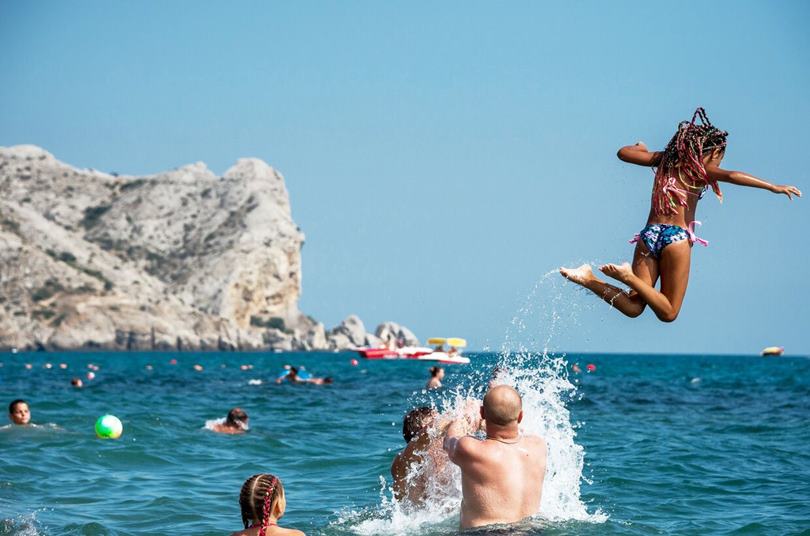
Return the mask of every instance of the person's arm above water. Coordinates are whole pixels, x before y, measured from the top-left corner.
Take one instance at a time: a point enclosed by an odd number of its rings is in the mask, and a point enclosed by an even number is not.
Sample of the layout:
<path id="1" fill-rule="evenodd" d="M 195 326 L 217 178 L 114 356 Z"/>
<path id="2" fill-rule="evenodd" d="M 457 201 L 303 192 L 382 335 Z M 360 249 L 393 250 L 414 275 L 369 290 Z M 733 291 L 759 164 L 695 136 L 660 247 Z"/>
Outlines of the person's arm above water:
<path id="1" fill-rule="evenodd" d="M 478 430 L 481 419 L 479 414 L 480 408 L 480 402 L 473 400 L 468 400 L 462 414 L 452 421 L 447 428 L 446 434 L 443 443 L 443 447 L 452 462 L 458 464 L 470 453 L 470 448 L 477 444 L 476 440 L 468 435 Z"/>
<path id="2" fill-rule="evenodd" d="M 787 195 L 791 201 L 793 194 L 800 198 L 803 194 L 797 187 L 790 185 L 775 185 L 744 172 L 738 171 L 731 171 L 723 169 L 715 164 L 709 163 L 705 168 L 709 177 L 714 180 L 747 187 L 764 189 L 774 193 Z"/>
<path id="3" fill-rule="evenodd" d="M 467 434 L 467 425 L 463 419 L 455 421 L 448 427 L 447 434 L 443 443 L 443 448 L 447 453 L 450 460 L 457 465 L 462 465 L 465 459 L 469 456 L 472 445 L 476 440 Z"/>
<path id="4" fill-rule="evenodd" d="M 617 157 L 622 161 L 642 166 L 651 167 L 658 165 L 660 163 L 663 153 L 659 152 L 650 152 L 643 142 L 637 142 L 636 144 L 623 147 L 617 152 Z"/>
<path id="5" fill-rule="evenodd" d="M 407 485 L 407 462 L 404 458 L 403 454 L 398 454 L 394 459 L 391 466 L 391 474 L 393 481 L 392 486 L 394 497 L 398 500 L 403 499 L 407 494 L 406 483 Z"/>

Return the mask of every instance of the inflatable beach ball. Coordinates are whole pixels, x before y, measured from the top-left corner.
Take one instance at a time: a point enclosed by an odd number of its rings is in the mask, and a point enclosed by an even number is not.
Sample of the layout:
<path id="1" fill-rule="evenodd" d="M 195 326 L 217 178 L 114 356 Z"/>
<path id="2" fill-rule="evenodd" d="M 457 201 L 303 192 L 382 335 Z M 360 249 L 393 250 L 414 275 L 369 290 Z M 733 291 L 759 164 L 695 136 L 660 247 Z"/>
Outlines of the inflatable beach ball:
<path id="1" fill-rule="evenodd" d="M 102 439 L 117 439 L 122 435 L 123 429 L 122 421 L 113 415 L 104 415 L 99 417 L 95 424 L 95 430 L 98 437 Z"/>

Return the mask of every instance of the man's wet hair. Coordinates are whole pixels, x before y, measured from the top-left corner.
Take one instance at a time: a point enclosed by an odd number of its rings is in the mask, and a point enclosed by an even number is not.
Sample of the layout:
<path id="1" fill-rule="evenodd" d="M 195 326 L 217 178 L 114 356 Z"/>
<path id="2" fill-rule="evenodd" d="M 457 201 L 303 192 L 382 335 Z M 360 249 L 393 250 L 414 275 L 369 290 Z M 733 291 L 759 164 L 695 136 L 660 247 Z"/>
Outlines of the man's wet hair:
<path id="1" fill-rule="evenodd" d="M 230 424 L 244 424 L 248 420 L 248 416 L 246 412 L 240 408 L 237 407 L 230 410 L 227 416 L 226 421 Z"/>
<path id="2" fill-rule="evenodd" d="M 417 435 L 428 426 L 434 414 L 435 410 L 430 407 L 420 407 L 411 410 L 404 416 L 403 423 L 402 434 L 406 442 L 409 442 Z"/>
<path id="3" fill-rule="evenodd" d="M 9 414 L 13 413 L 14 410 L 17 405 L 22 403 L 23 404 L 29 405 L 27 401 L 23 399 L 16 399 L 10 403 L 9 406 Z"/>
<path id="4" fill-rule="evenodd" d="M 430 368 L 430 372 L 432 377 L 436 377 L 443 368 L 443 367 L 438 366 L 434 366 Z"/>

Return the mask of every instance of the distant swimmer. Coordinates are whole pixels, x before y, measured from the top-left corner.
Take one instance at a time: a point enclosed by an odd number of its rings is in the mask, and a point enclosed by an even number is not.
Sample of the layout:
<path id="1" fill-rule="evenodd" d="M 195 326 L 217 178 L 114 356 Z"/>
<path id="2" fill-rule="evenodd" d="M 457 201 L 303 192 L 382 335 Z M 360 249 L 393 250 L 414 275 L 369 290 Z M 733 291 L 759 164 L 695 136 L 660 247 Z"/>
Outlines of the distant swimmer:
<path id="1" fill-rule="evenodd" d="M 436 486 L 441 486 L 442 474 L 447 466 L 448 458 L 441 445 L 443 436 L 437 410 L 427 407 L 413 408 L 403 419 L 402 435 L 408 445 L 395 457 L 391 466 L 394 496 L 400 501 L 405 500 L 415 505 L 422 504 L 426 498 L 429 481 L 435 482 Z"/>
<path id="2" fill-rule="evenodd" d="M 709 243 L 695 235 L 697 203 L 709 188 L 722 201 L 720 182 L 761 189 L 786 196 L 792 200 L 793 196 L 801 197 L 801 191 L 792 185 L 775 185 L 740 171 L 729 171 L 719 167 L 725 153 L 728 133 L 713 126 L 702 108 L 698 108 L 690 121 L 681 122 L 675 134 L 662 152 L 650 152 L 642 142 L 621 148 L 617 156 L 624 162 L 655 168 L 655 173 L 650 212 L 645 226 L 630 242 L 636 244 L 632 264 L 605 264 L 599 268 L 606 275 L 630 287 L 629 292 L 606 283 L 594 276 L 590 264 L 585 264 L 577 268 L 561 268 L 560 272 L 564 277 L 589 290 L 629 317 L 638 317 L 648 305 L 662 322 L 673 322 L 679 314 L 687 288 L 690 269 L 691 246 L 696 242 L 705 246 Z M 738 233 L 744 237 L 747 222 L 740 222 Z M 660 276 L 660 291 L 654 288 Z"/>
<path id="3" fill-rule="evenodd" d="M 249 418 L 246 412 L 240 408 L 237 407 L 230 410 L 225 418 L 224 422 L 215 423 L 210 426 L 211 430 L 218 433 L 229 434 L 241 434 L 249 430 Z"/>
<path id="4" fill-rule="evenodd" d="M 518 427 L 523 417 L 521 396 L 509 385 L 500 385 L 491 389 L 485 396 L 479 415 L 470 411 L 450 424 L 444 442 L 444 447 L 451 461 L 460 467 L 462 478 L 461 528 L 465 529 L 495 524 L 512 524 L 539 513 L 546 466 L 546 444 L 540 436 L 522 435 Z M 486 419 L 486 439 L 480 440 L 467 435 L 478 428 L 481 419 Z"/>
<path id="5" fill-rule="evenodd" d="M 258 474 L 252 476 L 245 481 L 241 489 L 239 500 L 242 519 L 245 529 L 234 533 L 230 536 L 304 536 L 304 532 L 294 529 L 283 528 L 277 524 L 286 511 L 286 499 L 283 485 L 279 478 L 270 474 Z"/>
<path id="6" fill-rule="evenodd" d="M 313 384 L 320 385 L 333 383 L 332 377 L 319 378 L 313 377 L 301 367 L 299 368 L 286 365 L 283 373 L 276 378 L 276 383 L 279 384 L 285 381 L 296 384 Z"/>
<path id="7" fill-rule="evenodd" d="M 438 366 L 434 366 L 429 369 L 431 376 L 427 383 L 425 389 L 430 390 L 437 389 L 442 387 L 441 379 L 444 379 L 445 371 L 443 367 Z"/>
<path id="8" fill-rule="evenodd" d="M 31 425 L 31 414 L 29 405 L 24 399 L 16 399 L 9 404 L 9 419 L 14 425 L 23 426 L 27 426 Z"/>

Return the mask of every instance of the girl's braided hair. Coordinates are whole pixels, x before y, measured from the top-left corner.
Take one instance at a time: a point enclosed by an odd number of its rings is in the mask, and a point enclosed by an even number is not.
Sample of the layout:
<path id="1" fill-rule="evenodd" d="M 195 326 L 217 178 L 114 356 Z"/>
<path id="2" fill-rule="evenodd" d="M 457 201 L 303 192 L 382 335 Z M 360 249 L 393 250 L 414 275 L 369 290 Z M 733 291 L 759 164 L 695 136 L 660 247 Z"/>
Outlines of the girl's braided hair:
<path id="1" fill-rule="evenodd" d="M 276 506 L 281 502 L 281 510 L 285 505 L 285 499 L 283 486 L 279 478 L 270 474 L 256 474 L 247 479 L 241 489 L 239 500 L 244 527 L 249 528 L 255 520 L 259 520 L 262 525 L 258 536 L 265 536 L 271 514 L 276 510 Z"/>
<path id="2" fill-rule="evenodd" d="M 722 194 L 716 181 L 709 177 L 703 162 L 703 155 L 714 150 L 724 151 L 727 144 L 728 132 L 719 129 L 711 124 L 704 109 L 700 106 L 695 112 L 691 121 L 684 121 L 679 124 L 676 132 L 666 147 L 656 171 L 653 202 L 656 214 L 674 214 L 680 206 L 686 206 L 686 193 L 690 191 L 702 191 L 710 187 L 722 201 Z"/>

